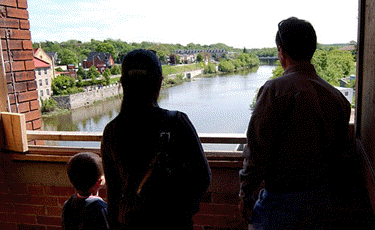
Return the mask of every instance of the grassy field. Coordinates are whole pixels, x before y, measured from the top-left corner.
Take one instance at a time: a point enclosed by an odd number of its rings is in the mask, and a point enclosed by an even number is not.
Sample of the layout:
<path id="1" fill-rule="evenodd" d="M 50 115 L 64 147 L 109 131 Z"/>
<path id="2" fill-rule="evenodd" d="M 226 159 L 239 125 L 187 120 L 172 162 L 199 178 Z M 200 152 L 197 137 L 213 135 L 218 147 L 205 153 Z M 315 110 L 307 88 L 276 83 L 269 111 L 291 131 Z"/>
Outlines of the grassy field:
<path id="1" fill-rule="evenodd" d="M 174 74 L 182 73 L 188 71 L 199 69 L 203 69 L 202 68 L 199 63 L 195 64 L 179 65 L 172 66 L 166 65 L 162 66 L 163 72 L 163 76 L 165 77 L 169 75 Z"/>

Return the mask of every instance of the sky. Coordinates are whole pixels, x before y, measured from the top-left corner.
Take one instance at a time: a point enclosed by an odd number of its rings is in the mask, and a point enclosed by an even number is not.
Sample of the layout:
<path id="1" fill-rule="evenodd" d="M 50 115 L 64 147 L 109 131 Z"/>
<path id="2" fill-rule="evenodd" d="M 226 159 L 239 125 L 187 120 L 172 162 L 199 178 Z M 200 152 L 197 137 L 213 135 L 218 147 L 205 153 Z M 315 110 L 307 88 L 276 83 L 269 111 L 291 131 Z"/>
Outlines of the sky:
<path id="1" fill-rule="evenodd" d="M 31 33 L 33 42 L 50 41 L 56 41 L 60 42 L 72 39 L 83 41 L 111 39 L 138 43 L 144 41 L 159 43 L 185 44 L 192 43 L 206 45 L 221 43 L 237 48 L 252 48 L 275 47 L 275 37 L 278 22 L 289 17 L 294 16 L 309 21 L 315 28 L 319 43 L 323 44 L 344 43 L 357 40 L 358 0 L 313 0 L 309 1 L 301 0 L 229 0 L 225 1 L 199 0 L 180 1 L 172 0 L 37 0 L 28 0 L 28 7 Z"/>

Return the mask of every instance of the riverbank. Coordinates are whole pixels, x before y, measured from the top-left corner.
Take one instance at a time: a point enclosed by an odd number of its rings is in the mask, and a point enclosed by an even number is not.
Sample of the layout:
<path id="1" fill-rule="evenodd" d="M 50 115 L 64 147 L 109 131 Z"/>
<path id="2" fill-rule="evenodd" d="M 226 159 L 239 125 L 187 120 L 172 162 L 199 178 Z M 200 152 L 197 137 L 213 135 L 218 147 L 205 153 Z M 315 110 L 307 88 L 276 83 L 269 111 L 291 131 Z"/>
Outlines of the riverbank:
<path id="1" fill-rule="evenodd" d="M 58 96 L 52 98 L 58 103 L 57 107 L 54 111 L 48 112 L 43 112 L 42 115 L 44 117 L 48 117 L 63 114 L 69 113 L 70 110 L 90 105 L 94 103 L 99 103 L 113 97 L 121 97 L 122 93 L 122 87 L 117 83 L 109 86 L 99 87 L 101 86 L 92 86 L 85 88 L 85 92 L 75 94 Z M 192 65 L 186 65 L 191 68 L 185 68 L 181 65 L 176 67 L 180 70 L 185 69 L 190 69 L 184 72 L 175 74 L 171 74 L 164 78 L 162 88 L 167 88 L 182 84 L 185 82 L 191 81 L 191 79 L 198 77 L 208 77 L 218 75 L 238 74 L 242 75 L 242 73 L 246 74 L 250 71 L 256 71 L 255 67 L 249 68 L 243 68 L 237 71 L 230 73 L 224 73 L 217 70 L 217 67 L 215 73 L 204 73 L 203 69 L 192 68 L 194 64 Z"/>

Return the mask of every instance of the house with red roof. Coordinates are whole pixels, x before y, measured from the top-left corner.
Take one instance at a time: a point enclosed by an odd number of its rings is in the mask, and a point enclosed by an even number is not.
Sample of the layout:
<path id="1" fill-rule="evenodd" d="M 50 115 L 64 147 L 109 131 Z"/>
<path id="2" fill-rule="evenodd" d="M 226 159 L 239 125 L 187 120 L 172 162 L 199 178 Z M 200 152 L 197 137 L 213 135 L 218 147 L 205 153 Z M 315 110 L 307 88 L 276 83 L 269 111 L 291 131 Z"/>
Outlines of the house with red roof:
<path id="1" fill-rule="evenodd" d="M 52 87 L 51 89 L 53 70 L 52 72 L 51 64 L 39 58 L 34 56 L 33 60 L 35 68 L 35 74 L 39 98 L 45 100 L 50 98 L 52 94 Z"/>
<path id="2" fill-rule="evenodd" d="M 54 78 L 56 77 L 55 70 L 55 64 L 57 60 L 57 53 L 55 52 L 45 52 L 41 47 L 37 47 L 39 48 L 33 50 L 34 56 L 50 64 L 52 71 L 52 78 Z"/>

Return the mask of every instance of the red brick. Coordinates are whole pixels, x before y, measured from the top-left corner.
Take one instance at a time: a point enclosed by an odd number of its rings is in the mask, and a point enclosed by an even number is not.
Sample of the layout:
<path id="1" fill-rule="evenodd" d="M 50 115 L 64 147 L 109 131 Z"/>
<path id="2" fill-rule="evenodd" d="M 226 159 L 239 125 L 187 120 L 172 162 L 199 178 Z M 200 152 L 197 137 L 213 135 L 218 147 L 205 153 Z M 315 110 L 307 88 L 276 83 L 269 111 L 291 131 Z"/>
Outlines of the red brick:
<path id="1" fill-rule="evenodd" d="M 62 207 L 66 201 L 71 197 L 69 196 L 65 196 L 67 197 L 60 197 L 58 198 L 59 202 L 59 207 Z"/>
<path id="2" fill-rule="evenodd" d="M 9 188 L 7 183 L 0 183 L 0 193 L 9 193 Z"/>
<path id="3" fill-rule="evenodd" d="M 22 92 L 23 92 L 27 91 L 28 87 L 27 89 L 27 82 L 19 82 L 15 83 L 15 89 L 17 93 Z M 7 89 L 10 91 L 7 91 L 13 93 L 13 87 L 14 86 L 10 85 L 11 86 L 11 90 Z"/>
<path id="4" fill-rule="evenodd" d="M 15 211 L 14 205 L 12 204 L 4 203 L 0 203 L 0 213 L 14 213 Z"/>
<path id="5" fill-rule="evenodd" d="M 73 195 L 75 191 L 73 187 L 69 187 L 51 186 L 46 186 L 45 189 L 45 191 L 47 195 L 60 196 L 69 196 Z"/>
<path id="6" fill-rule="evenodd" d="M 23 195 L 7 194 L 0 194 L 0 201 L 6 203 L 11 203 L 16 204 L 23 203 L 27 203 L 29 199 L 28 196 L 29 195 Z"/>
<path id="7" fill-rule="evenodd" d="M 19 224 L 19 229 L 17 230 L 46 230 L 46 226 L 42 225 L 29 225 L 21 224 L 20 226 Z"/>
<path id="8" fill-rule="evenodd" d="M 36 81 L 31 81 L 27 82 L 28 87 L 27 88 L 29 91 L 37 89 L 37 85 Z"/>
<path id="9" fill-rule="evenodd" d="M 1 19 L 0 28 L 13 28 L 18 29 L 20 24 L 19 21 L 19 19 L 9 18 L 3 18 Z"/>
<path id="10" fill-rule="evenodd" d="M 45 194 L 44 191 L 44 186 L 34 185 L 29 185 L 28 188 L 29 194 L 32 195 L 36 195 L 41 196 Z"/>
<path id="11" fill-rule="evenodd" d="M 237 209 L 237 205 L 216 204 L 211 204 L 201 203 L 200 205 L 200 209 L 198 213 L 199 214 L 221 215 L 224 215 L 233 216 Z"/>
<path id="12" fill-rule="evenodd" d="M 224 217 L 211 215 L 200 215 L 198 214 L 193 217 L 193 223 L 194 225 L 203 226 L 208 226 L 223 227 L 227 226 Z"/>
<path id="13" fill-rule="evenodd" d="M 48 225 L 55 226 L 61 226 L 61 217 L 51 217 L 41 216 L 37 216 L 37 220 L 38 224 Z"/>
<path id="14" fill-rule="evenodd" d="M 29 215 L 11 214 L 7 214 L 9 222 L 13 222 L 23 224 L 37 224 L 36 220 L 36 216 L 34 215 Z"/>
<path id="15" fill-rule="evenodd" d="M 61 217 L 62 211 L 62 207 L 48 206 L 46 206 L 47 214 L 49 216 L 56 216 Z"/>
<path id="16" fill-rule="evenodd" d="M 22 183 L 11 183 L 7 185 L 9 186 L 8 187 L 11 194 L 20 194 L 20 195 L 24 194 L 28 194 L 27 187 L 27 185 Z"/>
<path id="17" fill-rule="evenodd" d="M 28 60 L 33 59 L 33 54 L 31 50 L 27 50 L 29 51 L 12 51 L 13 60 Z"/>
<path id="18" fill-rule="evenodd" d="M 22 44 L 22 40 L 9 40 L 8 43 L 9 49 L 12 50 L 19 50 L 23 48 Z M 2 40 L 1 43 L 2 41 L 2 48 L 3 50 L 7 50 L 7 44 L 6 40 Z"/>
<path id="19" fill-rule="evenodd" d="M 27 4 L 27 0 L 17 0 L 17 5 L 19 8 L 23 8 L 26 9 L 28 7 Z"/>
<path id="20" fill-rule="evenodd" d="M 26 122 L 26 129 L 29 130 L 33 130 L 32 127 L 32 122 Z M 29 145 L 31 145 L 30 140 L 29 143 L 28 141 Z"/>
<path id="21" fill-rule="evenodd" d="M 23 29 L 30 29 L 30 25 L 29 20 L 20 20 L 19 23 L 20 28 Z"/>
<path id="22" fill-rule="evenodd" d="M 36 100 L 38 99 L 38 93 L 35 89 L 34 91 L 30 91 L 24 92 L 18 94 L 18 102 L 23 102 L 27 101 Z"/>
<path id="23" fill-rule="evenodd" d="M 14 94 L 8 94 L 8 99 L 10 104 L 15 104 L 15 98 Z"/>
<path id="24" fill-rule="evenodd" d="M 15 75 L 15 79 L 17 82 L 22 81 L 26 81 L 35 80 L 35 76 L 34 71 L 24 71 L 22 72 L 18 72 L 14 73 Z"/>
<path id="25" fill-rule="evenodd" d="M 33 120 L 32 123 L 33 130 L 37 130 L 42 128 L 42 120 L 40 119 L 36 119 L 38 120 Z"/>
<path id="26" fill-rule="evenodd" d="M 19 230 L 19 229 L 16 223 L 8 223 L 0 222 L 0 229 L 9 230 Z"/>
<path id="27" fill-rule="evenodd" d="M 20 9 L 8 7 L 7 10 L 7 16 L 11 18 L 17 18 L 24 19 L 28 19 L 29 17 L 28 11 L 25 9 Z"/>
<path id="28" fill-rule="evenodd" d="M 33 121 L 41 118 L 41 114 L 39 110 L 33 110 L 35 111 L 31 111 L 25 114 L 25 118 L 27 122 Z"/>
<path id="29" fill-rule="evenodd" d="M 47 226 L 47 230 L 63 230 L 62 227 L 63 226 Z"/>
<path id="30" fill-rule="evenodd" d="M 25 66 L 24 61 L 13 61 L 12 64 L 12 70 L 15 71 L 21 71 L 25 70 Z M 10 72 L 11 70 L 11 68 L 9 62 L 8 62 L 4 64 L 6 65 L 5 66 L 6 72 Z"/>
<path id="31" fill-rule="evenodd" d="M 240 200 L 239 199 L 238 194 L 234 193 L 212 193 L 212 201 L 213 203 L 222 204 L 231 204 L 236 205 L 238 204 Z"/>
<path id="32" fill-rule="evenodd" d="M 30 110 L 36 110 L 40 108 L 40 105 L 38 100 L 33 100 L 35 101 L 30 101 Z"/>
<path id="33" fill-rule="evenodd" d="M 22 103 L 18 105 L 19 111 L 21 113 L 25 113 L 30 111 L 30 103 L 28 102 L 24 102 L 26 103 Z"/>
<path id="34" fill-rule="evenodd" d="M 35 205 L 21 204 L 17 204 L 15 205 L 14 206 L 15 212 L 18 214 L 29 214 L 40 215 L 44 215 L 46 214 L 46 210 L 45 206 L 39 205 Z"/>
<path id="35" fill-rule="evenodd" d="M 22 41 L 23 49 L 28 50 L 32 50 L 33 49 L 32 44 L 32 43 L 33 42 L 29 41 L 25 40 L 27 41 Z"/>
<path id="36" fill-rule="evenodd" d="M 15 0 L 1 0 L 0 5 L 10 6 L 15 7 L 17 6 L 17 1 Z"/>
<path id="37" fill-rule="evenodd" d="M 18 30 L 12 29 L 14 30 L 11 30 L 10 34 L 10 38 L 13 39 L 30 40 L 31 40 L 31 34 L 29 30 Z"/>
<path id="38" fill-rule="evenodd" d="M 6 30 L 0 30 L 0 37 L 3 39 L 5 39 L 5 34 Z M 1 9 L 3 7 L 0 7 L 0 16 L 2 14 Z"/>
<path id="39" fill-rule="evenodd" d="M 29 60 L 31 61 L 25 61 L 25 70 L 34 70 L 35 69 L 33 60 Z"/>
<path id="40" fill-rule="evenodd" d="M 58 206 L 58 201 L 57 197 L 50 197 L 34 196 L 30 196 L 29 199 L 29 204 L 41 205 Z"/>

